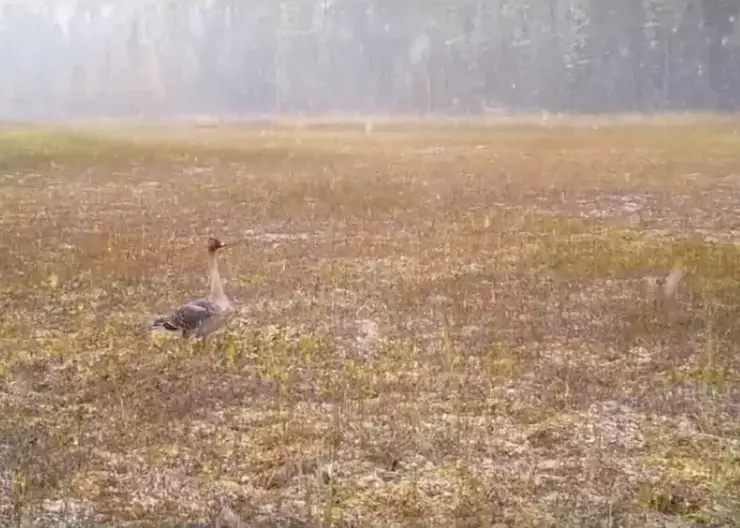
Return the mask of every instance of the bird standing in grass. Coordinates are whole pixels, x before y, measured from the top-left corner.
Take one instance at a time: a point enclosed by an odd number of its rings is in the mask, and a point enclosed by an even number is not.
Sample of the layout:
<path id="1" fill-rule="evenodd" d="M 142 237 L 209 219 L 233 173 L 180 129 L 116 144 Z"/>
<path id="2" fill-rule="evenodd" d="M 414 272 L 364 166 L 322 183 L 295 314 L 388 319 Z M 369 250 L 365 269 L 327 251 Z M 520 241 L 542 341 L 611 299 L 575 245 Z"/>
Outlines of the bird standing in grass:
<path id="1" fill-rule="evenodd" d="M 661 281 L 661 293 L 663 298 L 669 300 L 675 297 L 678 287 L 685 275 L 685 272 L 682 267 L 674 266 L 667 276 Z"/>
<path id="2" fill-rule="evenodd" d="M 203 338 L 223 327 L 226 323 L 229 317 L 234 311 L 234 307 L 224 292 L 218 268 L 218 252 L 227 245 L 216 238 L 210 237 L 208 243 L 210 287 L 209 295 L 204 298 L 187 302 L 180 308 L 165 316 L 157 318 L 153 323 L 153 327 L 181 333 L 182 337 L 186 339 L 192 337 Z"/>
<path id="3" fill-rule="evenodd" d="M 682 266 L 676 264 L 668 274 L 668 275 L 657 282 L 655 293 L 654 303 L 655 307 L 661 310 L 665 310 L 669 309 L 675 305 L 678 288 L 686 274 Z"/>

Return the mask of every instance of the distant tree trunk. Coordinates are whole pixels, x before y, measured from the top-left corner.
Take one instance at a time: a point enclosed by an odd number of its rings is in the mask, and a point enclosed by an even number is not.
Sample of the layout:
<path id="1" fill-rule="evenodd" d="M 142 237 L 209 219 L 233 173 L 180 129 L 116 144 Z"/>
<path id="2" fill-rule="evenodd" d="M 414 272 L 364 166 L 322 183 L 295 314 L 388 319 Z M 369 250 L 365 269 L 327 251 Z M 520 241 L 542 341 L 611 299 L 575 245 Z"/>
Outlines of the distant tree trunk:
<path id="1" fill-rule="evenodd" d="M 627 0 L 627 4 L 629 27 L 628 26 L 629 42 L 628 55 L 630 68 L 630 102 L 633 107 L 642 111 L 650 110 L 645 103 L 646 74 L 645 61 L 647 50 L 647 44 L 644 32 L 646 19 L 645 12 L 642 0 Z"/>
<path id="2" fill-rule="evenodd" d="M 723 110 L 738 109 L 738 97 L 734 92 L 731 80 L 737 75 L 730 71 L 733 56 L 727 44 L 727 39 L 733 31 L 734 23 L 739 11 L 740 5 L 736 0 L 702 0 L 703 20 L 705 31 L 709 40 L 708 59 L 708 71 L 710 82 L 717 99 L 717 106 Z"/>

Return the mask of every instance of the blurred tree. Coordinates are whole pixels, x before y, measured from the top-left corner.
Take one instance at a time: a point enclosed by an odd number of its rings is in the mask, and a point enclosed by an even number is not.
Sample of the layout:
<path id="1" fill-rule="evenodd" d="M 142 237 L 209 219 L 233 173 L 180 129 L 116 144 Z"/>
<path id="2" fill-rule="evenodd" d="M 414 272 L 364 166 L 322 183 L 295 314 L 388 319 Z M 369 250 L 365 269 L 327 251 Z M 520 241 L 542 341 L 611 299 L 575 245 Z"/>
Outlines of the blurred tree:
<path id="1" fill-rule="evenodd" d="M 71 0 L 25 2 L 10 0 L 0 10 L 0 115 L 7 117 L 39 117 L 65 114 L 318 112 L 322 111 L 474 113 L 499 108 L 565 111 L 647 111 L 681 109 L 735 109 L 740 102 L 740 3 L 735 0 L 556 0 L 548 2 L 522 2 L 515 0 L 405 0 L 133 0 L 126 2 Z"/>
<path id="2" fill-rule="evenodd" d="M 737 27 L 737 20 L 740 4 L 735 0 L 701 0 L 704 28 L 708 41 L 708 49 L 707 68 L 711 86 L 714 91 L 717 108 L 724 110 L 732 110 L 737 109 L 740 98 L 738 94 L 737 51 L 737 39 L 731 39 L 733 32 Z"/>

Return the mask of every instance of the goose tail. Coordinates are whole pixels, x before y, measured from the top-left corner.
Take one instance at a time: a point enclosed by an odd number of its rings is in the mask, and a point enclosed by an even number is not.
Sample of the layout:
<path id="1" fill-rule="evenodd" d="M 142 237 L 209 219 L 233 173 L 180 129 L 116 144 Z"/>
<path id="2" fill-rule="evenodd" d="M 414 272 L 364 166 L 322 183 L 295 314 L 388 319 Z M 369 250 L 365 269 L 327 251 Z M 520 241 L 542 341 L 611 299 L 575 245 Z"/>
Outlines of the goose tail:
<path id="1" fill-rule="evenodd" d="M 158 317 L 153 320 L 151 327 L 154 328 L 163 328 L 170 331 L 176 331 L 180 329 L 172 323 L 170 316 L 165 316 L 163 317 Z"/>

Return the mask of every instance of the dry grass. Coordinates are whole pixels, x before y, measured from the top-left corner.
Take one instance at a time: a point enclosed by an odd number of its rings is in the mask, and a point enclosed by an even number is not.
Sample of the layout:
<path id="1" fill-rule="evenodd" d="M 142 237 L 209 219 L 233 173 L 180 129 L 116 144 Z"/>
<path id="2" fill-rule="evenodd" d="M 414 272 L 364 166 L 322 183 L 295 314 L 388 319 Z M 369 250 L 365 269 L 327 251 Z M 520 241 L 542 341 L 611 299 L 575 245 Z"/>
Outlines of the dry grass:
<path id="1" fill-rule="evenodd" d="M 732 120 L 697 124 L 546 128 L 523 124 L 457 128 L 381 123 L 368 135 L 359 127 L 309 126 L 95 126 L 65 129 L 0 127 L 0 178 L 3 316 L 0 326 L 0 511 L 4 524 L 182 526 L 208 522 L 225 504 L 249 526 L 505 526 L 680 526 L 691 523 L 740 525 L 740 248 L 739 139 Z M 227 333 L 203 347 L 150 335 L 146 326 L 150 317 L 205 289 L 203 243 L 209 233 L 250 242 L 225 255 L 227 287 L 242 309 Z M 674 303 L 655 305 L 652 284 L 679 262 L 688 272 Z"/>

